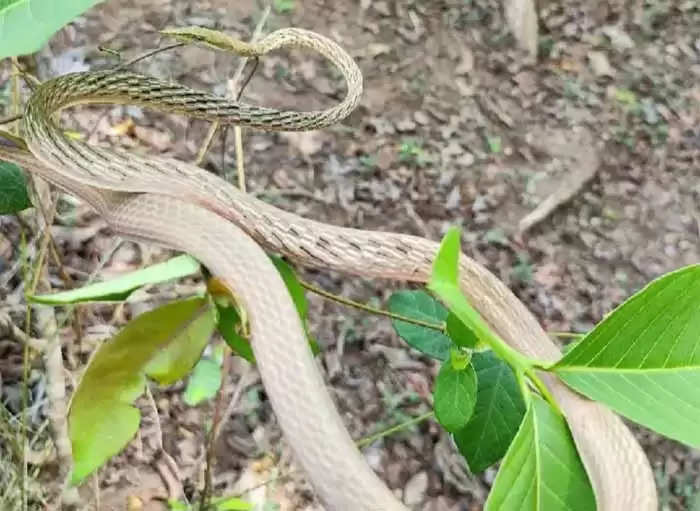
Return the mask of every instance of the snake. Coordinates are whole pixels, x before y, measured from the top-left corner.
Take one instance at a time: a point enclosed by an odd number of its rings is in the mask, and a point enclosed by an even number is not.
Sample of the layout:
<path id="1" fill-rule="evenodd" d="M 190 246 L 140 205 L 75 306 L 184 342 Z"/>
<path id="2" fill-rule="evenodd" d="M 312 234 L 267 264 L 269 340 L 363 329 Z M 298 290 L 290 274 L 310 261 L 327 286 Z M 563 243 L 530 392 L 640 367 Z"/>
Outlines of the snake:
<path id="1" fill-rule="evenodd" d="M 132 104 L 171 114 L 272 131 L 297 131 L 325 128 L 344 119 L 361 101 L 363 76 L 354 59 L 333 40 L 315 32 L 292 27 L 279 29 L 251 44 L 241 43 L 237 48 L 247 56 L 259 57 L 282 48 L 302 48 L 320 53 L 341 72 L 348 92 L 340 102 L 326 110 L 308 111 L 270 109 L 188 88 L 180 84 L 122 69 L 70 73 L 44 81 L 33 91 L 26 104 L 21 126 L 25 146 L 0 138 L 0 159 L 13 162 L 91 205 L 117 235 L 189 253 L 221 281 L 247 313 L 251 342 L 263 383 L 284 436 L 323 506 L 334 511 L 406 511 L 400 490 L 392 491 L 368 464 L 343 423 L 308 343 L 304 327 L 285 285 L 267 253 L 278 253 L 299 266 L 338 271 L 346 275 L 426 284 L 440 244 L 435 241 L 413 235 L 342 227 L 300 217 L 245 193 L 218 176 L 192 164 L 173 159 L 92 144 L 66 136 L 55 117 L 61 109 L 82 104 Z M 574 392 L 551 373 L 541 372 L 540 376 L 563 412 L 595 494 L 598 511 L 657 510 L 657 493 L 650 465 L 641 447 L 621 418 L 606 407 Z M 528 309 L 501 280 L 462 251 L 459 261 L 459 288 L 491 328 L 510 346 L 525 356 L 553 363 L 562 354 Z"/>

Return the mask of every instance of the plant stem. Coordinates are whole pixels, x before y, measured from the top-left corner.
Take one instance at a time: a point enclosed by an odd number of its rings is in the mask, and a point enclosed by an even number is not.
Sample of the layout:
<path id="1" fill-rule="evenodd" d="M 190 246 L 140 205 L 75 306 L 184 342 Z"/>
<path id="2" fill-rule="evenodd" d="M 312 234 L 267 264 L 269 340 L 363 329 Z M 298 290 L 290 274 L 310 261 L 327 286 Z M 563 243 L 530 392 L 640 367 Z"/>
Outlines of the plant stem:
<path id="1" fill-rule="evenodd" d="M 434 416 L 434 411 L 430 411 L 401 423 L 388 428 L 372 435 L 363 438 L 357 441 L 356 444 L 358 448 L 362 448 L 370 444 L 379 439 L 390 435 L 414 425 Z"/>
<path id="2" fill-rule="evenodd" d="M 336 295 L 305 281 L 299 279 L 300 284 L 308 290 L 325 298 L 335 301 L 344 305 L 356 308 L 372 314 L 383 316 L 420 326 L 440 331 L 445 333 L 446 327 L 444 322 L 439 324 L 413 318 L 370 306 L 359 302 Z"/>
<path id="3" fill-rule="evenodd" d="M 585 336 L 587 334 L 568 332 L 548 331 L 547 333 L 552 336 L 559 338 L 565 339 L 569 338 L 574 339 L 578 339 Z"/>

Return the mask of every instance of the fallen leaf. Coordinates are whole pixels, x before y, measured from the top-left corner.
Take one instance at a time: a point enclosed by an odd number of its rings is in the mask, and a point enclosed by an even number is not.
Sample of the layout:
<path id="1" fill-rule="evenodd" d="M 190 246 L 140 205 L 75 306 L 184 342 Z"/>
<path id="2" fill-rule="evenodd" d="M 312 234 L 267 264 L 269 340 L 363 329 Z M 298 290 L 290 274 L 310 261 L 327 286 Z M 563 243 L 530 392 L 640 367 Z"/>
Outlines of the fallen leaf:
<path id="1" fill-rule="evenodd" d="M 292 132 L 282 133 L 281 137 L 287 140 L 291 148 L 297 151 L 302 156 L 307 158 L 317 153 L 322 149 L 327 137 L 321 130 L 312 130 L 314 131 Z"/>
<path id="2" fill-rule="evenodd" d="M 116 136 L 123 136 L 129 134 L 132 130 L 134 126 L 134 121 L 130 117 L 117 124 L 110 127 L 108 133 L 109 135 Z"/>
<path id="3" fill-rule="evenodd" d="M 461 75 L 468 74 L 473 70 L 474 66 L 474 56 L 470 48 L 466 47 L 463 47 L 462 53 L 460 61 L 455 70 L 456 74 Z"/>
<path id="4" fill-rule="evenodd" d="M 160 151 L 166 151 L 172 146 L 172 136 L 168 133 L 154 128 L 139 126 L 134 126 L 133 131 L 135 137 Z"/>
<path id="5" fill-rule="evenodd" d="M 605 53 L 596 51 L 592 51 L 588 53 L 588 57 L 592 71 L 597 76 L 607 76 L 612 77 L 615 75 L 615 71 L 610 64 L 608 59 Z"/>

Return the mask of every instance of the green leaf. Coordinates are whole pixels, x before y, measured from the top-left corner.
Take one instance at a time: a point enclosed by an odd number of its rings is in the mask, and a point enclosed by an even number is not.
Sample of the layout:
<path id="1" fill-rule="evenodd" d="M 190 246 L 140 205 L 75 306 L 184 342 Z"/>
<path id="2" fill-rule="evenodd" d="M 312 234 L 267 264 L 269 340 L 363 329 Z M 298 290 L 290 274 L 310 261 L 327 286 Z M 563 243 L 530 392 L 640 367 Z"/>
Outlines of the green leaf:
<path id="1" fill-rule="evenodd" d="M 488 148 L 491 153 L 496 154 L 501 153 L 502 149 L 502 140 L 500 136 L 487 136 L 486 139 Z"/>
<path id="2" fill-rule="evenodd" d="M 16 213 L 32 206 L 28 193 L 25 175 L 19 167 L 12 163 L 0 161 L 0 215 L 4 215 Z"/>
<path id="3" fill-rule="evenodd" d="M 212 360 L 207 358 L 202 358 L 195 366 L 191 376 L 190 377 L 184 395 L 184 402 L 190 406 L 195 406 L 204 401 L 213 398 L 221 386 L 222 376 L 220 366 Z"/>
<path id="4" fill-rule="evenodd" d="M 462 293 L 459 286 L 459 257 L 461 252 L 460 243 L 460 230 L 453 226 L 444 236 L 433 265 L 433 270 L 427 288 L 434 293 L 447 304 L 450 310 L 465 327 L 471 330 L 480 342 L 487 338 L 496 337 L 489 327 L 474 308 L 470 305 Z"/>
<path id="5" fill-rule="evenodd" d="M 217 305 L 219 316 L 217 327 L 219 332 L 232 351 L 242 357 L 249 362 L 255 364 L 255 358 L 249 341 L 238 333 L 238 327 L 242 321 L 235 307 L 230 305 L 224 306 Z"/>
<path id="6" fill-rule="evenodd" d="M 636 106 L 637 102 L 637 98 L 635 93 L 629 89 L 621 88 L 616 88 L 614 92 L 614 96 L 617 101 L 627 106 L 631 107 Z"/>
<path id="7" fill-rule="evenodd" d="M 536 395 L 532 395 L 530 403 L 520 428 L 503 461 L 485 506 L 485 511 L 595 511 L 596 507 L 594 494 L 565 422 L 548 404 Z"/>
<path id="8" fill-rule="evenodd" d="M 190 511 L 190 507 L 188 504 L 175 499 L 168 499 L 167 503 L 170 511 Z"/>
<path id="9" fill-rule="evenodd" d="M 213 503 L 217 511 L 251 511 L 255 508 L 253 504 L 245 501 L 238 498 L 222 498 L 220 499 L 214 499 Z"/>
<path id="10" fill-rule="evenodd" d="M 134 435 L 138 427 L 141 414 L 131 403 L 144 391 L 146 373 L 162 382 L 176 381 L 185 375 L 200 356 L 213 331 L 215 323 L 214 309 L 207 299 L 195 298 L 169 304 L 143 314 L 132 320 L 115 336 L 100 347 L 89 364 L 73 397 L 69 413 L 69 432 L 75 461 L 71 481 L 76 484 L 120 451 Z"/>
<path id="11" fill-rule="evenodd" d="M 477 391 L 474 412 L 467 425 L 454 433 L 454 439 L 461 453 L 465 458 L 472 473 L 479 473 L 498 461 L 503 457 L 516 434 L 521 423 L 526 409 L 516 378 L 511 368 L 490 351 L 473 354 L 472 361 L 477 377 Z"/>
<path id="12" fill-rule="evenodd" d="M 274 9 L 276 13 L 281 14 L 289 13 L 293 11 L 295 7 L 295 0 L 274 0 L 273 3 Z"/>
<path id="13" fill-rule="evenodd" d="M 389 310 L 393 313 L 423 321 L 443 325 L 448 314 L 444 306 L 424 291 L 399 291 L 392 294 L 388 303 Z M 398 335 L 414 348 L 423 353 L 433 358 L 444 361 L 449 357 L 452 341 L 440 331 L 400 320 L 392 319 L 392 323 Z"/>
<path id="14" fill-rule="evenodd" d="M 473 412 L 476 399 L 477 383 L 477 376 L 473 366 L 469 364 L 463 369 L 456 369 L 452 359 L 444 361 L 436 378 L 434 394 L 434 407 L 437 420 L 448 432 L 456 432 L 465 426 L 469 420 Z"/>
<path id="15" fill-rule="evenodd" d="M 156 284 L 194 274 L 199 270 L 200 266 L 196 260 L 188 255 L 181 255 L 162 263 L 156 264 L 115 278 L 111 280 L 92 284 L 76 289 L 48 295 L 40 295 L 28 297 L 31 302 L 53 305 L 60 305 L 99 301 L 100 302 L 123 301 L 135 290 L 145 285 Z"/>
<path id="16" fill-rule="evenodd" d="M 8 57 L 32 53 L 40 49 L 54 33 L 74 18 L 102 0 L 0 0 L 0 59 Z"/>
<path id="17" fill-rule="evenodd" d="M 312 351 L 314 355 L 320 354 L 320 349 L 317 343 L 310 333 L 308 327 L 308 303 L 306 297 L 304 288 L 299 281 L 293 268 L 285 261 L 277 256 L 269 255 L 285 283 L 295 305 L 303 326 Z"/>
<path id="18" fill-rule="evenodd" d="M 606 404 L 624 416 L 662 434 L 695 447 L 700 447 L 700 356 L 700 265 L 692 265 L 665 275 L 651 283 L 612 312 L 590 332 L 553 367 L 557 374 L 569 385 L 586 396 Z"/>
<path id="19" fill-rule="evenodd" d="M 471 349 L 477 348 L 480 344 L 474 332 L 470 329 L 452 312 L 447 315 L 446 324 L 446 330 L 449 337 L 455 344 L 461 347 Z"/>
<path id="20" fill-rule="evenodd" d="M 289 292 L 295 305 L 299 315 L 306 324 L 308 309 L 308 303 L 305 294 L 305 290 L 297 278 L 293 268 L 281 258 L 277 256 L 271 255 L 270 257 L 273 263 L 276 267 L 286 285 Z"/>
<path id="21" fill-rule="evenodd" d="M 457 227 L 451 227 L 444 236 L 442 240 L 435 260 L 433 266 L 433 270 L 429 284 L 440 286 L 458 286 L 460 245 L 460 229 Z"/>

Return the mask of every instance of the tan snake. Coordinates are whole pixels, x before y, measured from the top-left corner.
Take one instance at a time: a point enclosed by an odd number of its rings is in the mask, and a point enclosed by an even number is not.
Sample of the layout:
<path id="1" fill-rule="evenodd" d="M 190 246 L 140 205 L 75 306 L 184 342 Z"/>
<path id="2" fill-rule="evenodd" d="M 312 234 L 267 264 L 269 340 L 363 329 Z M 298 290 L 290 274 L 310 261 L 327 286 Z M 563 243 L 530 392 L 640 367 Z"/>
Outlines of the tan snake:
<path id="1" fill-rule="evenodd" d="M 330 269 L 359 276 L 426 282 L 438 245 L 432 241 L 408 235 L 343 228 L 309 220 L 278 209 L 245 194 L 218 177 L 195 166 L 171 159 L 139 156 L 121 150 L 101 148 L 67 138 L 51 118 L 53 113 L 68 106 L 89 103 L 137 104 L 165 112 L 271 130 L 319 129 L 340 120 L 356 107 L 362 91 L 362 76 L 354 60 L 334 42 L 313 32 L 293 28 L 275 31 L 247 50 L 260 55 L 287 45 L 314 49 L 332 61 L 344 75 L 349 89 L 346 98 L 334 108 L 315 112 L 278 111 L 240 103 L 150 77 L 122 71 L 105 71 L 69 74 L 45 82 L 35 90 L 27 104 L 23 122 L 24 137 L 30 150 L 0 144 L 0 159 L 12 161 L 92 205 L 120 235 L 185 251 L 196 257 L 231 290 L 248 313 L 253 346 L 262 378 L 283 432 L 325 507 L 345 511 L 389 511 L 406 509 L 367 465 L 345 428 L 324 385 L 290 297 L 278 273 L 263 250 L 281 253 L 301 265 Z M 596 494 L 599 511 L 656 510 L 657 500 L 653 476 L 644 453 L 622 421 L 607 409 L 576 395 L 551 375 L 541 375 L 565 414 Z M 487 322 L 508 344 L 527 356 L 553 361 L 561 355 L 532 315 L 502 282 L 464 254 L 460 262 L 461 289 Z"/>

